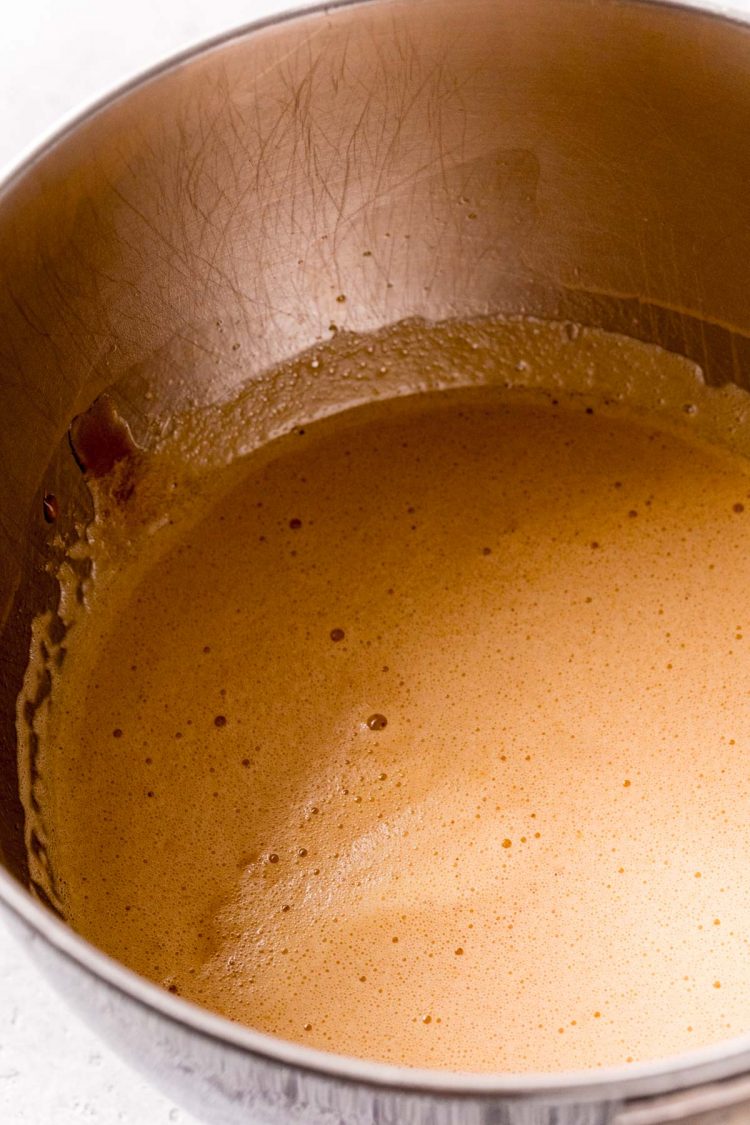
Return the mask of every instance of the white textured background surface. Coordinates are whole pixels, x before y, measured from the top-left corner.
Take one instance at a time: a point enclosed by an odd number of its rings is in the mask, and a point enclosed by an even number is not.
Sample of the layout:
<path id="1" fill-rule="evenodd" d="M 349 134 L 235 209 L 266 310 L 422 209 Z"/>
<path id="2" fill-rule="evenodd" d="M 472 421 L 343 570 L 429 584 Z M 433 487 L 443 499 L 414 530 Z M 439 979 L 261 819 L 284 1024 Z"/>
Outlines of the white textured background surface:
<path id="1" fill-rule="evenodd" d="M 126 79 L 190 43 L 288 7 L 304 7 L 306 0 L 131 0 L 0 0 L 0 169 L 5 170 L 63 118 Z M 170 1123 L 194 1125 L 194 1118 L 159 1095 L 90 1032 L 32 967 L 20 946 L 0 921 L 0 1125 L 160 1125 Z M 750 12 L 750 0 L 731 0 L 729 8 Z"/>
<path id="2" fill-rule="evenodd" d="M 0 168 L 4 172 L 61 120 L 130 77 L 189 44 L 235 26 L 289 8 L 306 6 L 303 0 L 77 0 L 0 0 Z M 152 1089 L 79 1021 L 36 970 L 0 918 L 0 1125 L 194 1125 L 195 1119 Z"/>

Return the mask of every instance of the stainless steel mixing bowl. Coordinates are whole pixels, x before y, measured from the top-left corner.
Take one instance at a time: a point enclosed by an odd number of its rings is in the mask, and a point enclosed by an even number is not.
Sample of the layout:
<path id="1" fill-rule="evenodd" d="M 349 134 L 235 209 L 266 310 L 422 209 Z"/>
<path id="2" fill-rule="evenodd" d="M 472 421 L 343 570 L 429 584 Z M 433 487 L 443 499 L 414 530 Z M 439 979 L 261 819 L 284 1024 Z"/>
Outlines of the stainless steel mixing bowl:
<path id="1" fill-rule="evenodd" d="M 96 1028 L 178 1099 L 214 1122 L 309 1122 L 330 1125 L 549 1125 L 750 1120 L 750 1035 L 669 1061 L 578 1074 L 473 1076 L 402 1069 L 320 1053 L 230 1024 L 138 978 L 82 941 L 30 890 L 16 754 L 16 706 L 34 615 L 47 608 L 53 642 L 65 639 L 49 564 L 87 513 L 87 495 L 66 440 L 70 420 L 107 388 L 144 445 L 176 410 L 227 398 L 274 363 L 329 335 L 329 325 L 368 330 L 408 316 L 439 318 L 503 311 L 579 321 L 654 341 L 698 360 L 710 382 L 747 384 L 750 376 L 750 27 L 703 10 L 626 0 L 373 0 L 315 11 L 244 30 L 171 61 L 93 109 L 28 160 L 4 186 L 0 198 L 0 849 L 0 897 L 42 967 Z M 20 718 L 31 730 L 49 687 L 44 676 Z M 29 846 L 43 865 L 44 840 L 32 835 Z"/>

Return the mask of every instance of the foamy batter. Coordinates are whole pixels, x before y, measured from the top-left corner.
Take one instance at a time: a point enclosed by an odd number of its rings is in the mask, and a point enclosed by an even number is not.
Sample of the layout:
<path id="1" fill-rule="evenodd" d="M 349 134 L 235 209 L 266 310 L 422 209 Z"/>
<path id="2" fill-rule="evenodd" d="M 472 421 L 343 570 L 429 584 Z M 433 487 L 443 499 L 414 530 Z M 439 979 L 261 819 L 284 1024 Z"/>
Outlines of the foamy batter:
<path id="1" fill-rule="evenodd" d="M 91 941 L 171 990 L 254 1027 L 317 1047 L 398 1063 L 463 1070 L 552 1070 L 648 1059 L 727 1037 L 750 1028 L 750 633 L 750 481 L 745 464 L 639 422 L 568 402 L 532 404 L 488 388 L 424 395 L 360 408 L 294 432 L 247 462 L 242 479 L 128 591 L 101 604 L 72 648 L 59 687 L 48 763 L 50 848 L 67 918 Z"/>

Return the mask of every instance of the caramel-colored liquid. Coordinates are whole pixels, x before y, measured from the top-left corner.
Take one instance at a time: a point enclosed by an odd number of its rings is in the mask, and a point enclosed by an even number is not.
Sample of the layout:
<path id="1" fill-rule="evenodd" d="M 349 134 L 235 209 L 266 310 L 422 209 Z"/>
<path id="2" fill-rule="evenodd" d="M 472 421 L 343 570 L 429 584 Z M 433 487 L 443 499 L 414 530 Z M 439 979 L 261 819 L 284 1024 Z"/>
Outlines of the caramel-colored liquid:
<path id="1" fill-rule="evenodd" d="M 278 440 L 246 464 L 242 478 L 153 565 L 141 564 L 137 586 L 100 604 L 73 646 L 60 680 L 49 768 L 51 853 L 67 917 L 91 941 L 173 991 L 254 1027 L 317 1047 L 398 1063 L 463 1070 L 542 1070 L 612 1064 L 669 1054 L 736 1034 L 750 1027 L 750 610 L 750 481 L 745 464 L 640 422 L 567 405 L 521 403 L 487 389 L 424 395 L 354 410 Z"/>

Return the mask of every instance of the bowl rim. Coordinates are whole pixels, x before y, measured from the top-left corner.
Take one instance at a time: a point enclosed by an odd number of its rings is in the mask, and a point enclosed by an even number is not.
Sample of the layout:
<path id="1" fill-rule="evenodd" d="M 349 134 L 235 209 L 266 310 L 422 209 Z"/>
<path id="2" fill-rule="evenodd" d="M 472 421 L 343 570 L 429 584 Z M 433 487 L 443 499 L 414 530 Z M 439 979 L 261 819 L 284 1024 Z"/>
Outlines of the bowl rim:
<path id="1" fill-rule="evenodd" d="M 319 1050 L 239 1024 L 169 992 L 126 967 L 83 938 L 39 900 L 0 864 L 0 903 L 30 931 L 30 944 L 40 939 L 58 953 L 117 992 L 185 1030 L 275 1064 L 354 1086 L 446 1099 L 532 1098 L 546 1102 L 617 1102 L 672 1093 L 750 1073 L 750 1032 L 703 1047 L 641 1063 L 560 1072 L 464 1072 L 402 1066 Z M 0 172 L 0 204 L 36 165 L 82 127 L 131 94 L 206 55 L 266 29 L 297 20 L 324 18 L 340 9 L 368 6 L 395 0 L 320 0 L 307 6 L 287 8 L 242 24 L 191 44 L 135 74 L 99 96 L 68 112 Z M 743 11 L 715 0 L 596 0 L 601 4 L 652 8 L 750 29 L 750 5 Z M 400 0 L 404 3 L 426 3 L 430 0 Z M 566 3 L 582 3 L 586 0 L 555 0 Z"/>

